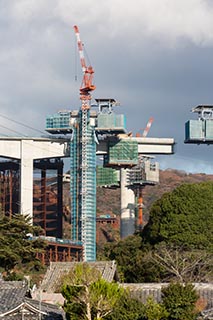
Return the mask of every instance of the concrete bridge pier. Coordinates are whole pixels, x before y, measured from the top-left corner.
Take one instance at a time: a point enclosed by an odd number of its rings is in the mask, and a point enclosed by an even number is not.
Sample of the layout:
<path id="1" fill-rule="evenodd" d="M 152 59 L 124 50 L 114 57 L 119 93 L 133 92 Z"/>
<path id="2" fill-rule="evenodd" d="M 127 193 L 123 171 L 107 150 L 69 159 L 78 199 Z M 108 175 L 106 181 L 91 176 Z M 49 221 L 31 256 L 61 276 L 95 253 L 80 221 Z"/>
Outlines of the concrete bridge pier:
<path id="1" fill-rule="evenodd" d="M 32 219 L 33 217 L 33 200 L 32 202 L 33 196 L 33 163 L 32 150 L 30 150 L 30 149 L 32 145 L 32 139 L 31 141 L 21 140 L 21 154 L 20 161 L 21 159 L 21 164 L 20 177 L 21 175 L 20 184 L 20 213 L 24 215 L 29 215 Z"/>
<path id="2" fill-rule="evenodd" d="M 120 176 L 121 196 L 121 215 L 120 230 L 120 234 L 121 238 L 134 234 L 135 230 L 135 196 L 133 190 L 127 188 L 127 169 L 121 168 L 120 172 Z"/>

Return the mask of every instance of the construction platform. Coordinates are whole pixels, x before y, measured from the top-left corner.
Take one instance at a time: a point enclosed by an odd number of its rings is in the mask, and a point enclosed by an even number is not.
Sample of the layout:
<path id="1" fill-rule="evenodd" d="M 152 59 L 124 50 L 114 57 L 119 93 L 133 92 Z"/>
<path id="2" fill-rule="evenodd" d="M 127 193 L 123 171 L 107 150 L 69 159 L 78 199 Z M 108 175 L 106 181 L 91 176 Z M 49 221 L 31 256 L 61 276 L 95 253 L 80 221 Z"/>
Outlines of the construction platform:
<path id="1" fill-rule="evenodd" d="M 196 120 L 190 120 L 185 123 L 185 143 L 198 144 L 213 144 L 213 106 L 211 105 L 198 105 L 198 106 L 192 109 L 191 112 L 199 114 L 198 115 L 198 119 Z"/>

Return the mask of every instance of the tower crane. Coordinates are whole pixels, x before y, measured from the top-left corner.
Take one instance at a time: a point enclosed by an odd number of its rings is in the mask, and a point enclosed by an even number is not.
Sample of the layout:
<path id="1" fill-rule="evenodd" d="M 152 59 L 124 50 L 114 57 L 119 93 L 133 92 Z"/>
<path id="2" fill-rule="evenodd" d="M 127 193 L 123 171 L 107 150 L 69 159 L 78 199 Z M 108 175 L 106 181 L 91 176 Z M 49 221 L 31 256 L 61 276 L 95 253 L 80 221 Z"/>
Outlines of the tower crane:
<path id="1" fill-rule="evenodd" d="M 84 55 L 83 44 L 80 38 L 80 34 L 79 31 L 78 26 L 74 25 L 74 31 L 76 36 L 79 53 L 81 66 L 82 67 L 83 77 L 82 83 L 80 89 L 80 98 L 82 101 L 82 110 L 86 109 L 90 109 L 90 103 L 91 97 L 90 92 L 96 89 L 96 87 L 93 83 L 93 80 L 94 70 L 92 66 L 88 66 L 86 65 L 86 61 Z"/>
<path id="2" fill-rule="evenodd" d="M 95 124 L 91 122 L 90 116 L 91 98 L 91 91 L 95 90 L 95 86 L 93 83 L 93 79 L 94 71 L 92 66 L 87 66 L 84 54 L 83 46 L 78 28 L 75 24 L 74 31 L 76 36 L 78 48 L 83 75 L 83 79 L 80 88 L 80 92 L 81 108 L 79 112 L 78 125 L 75 129 L 75 133 L 77 144 L 73 143 L 73 160 L 74 158 L 77 164 L 73 163 L 73 181 L 76 180 L 76 187 L 73 182 L 73 188 L 77 190 L 74 196 L 77 200 L 72 212 L 74 229 L 77 224 L 79 225 L 78 234 L 79 240 L 82 241 L 83 247 L 83 261 L 92 261 L 96 259 L 96 205 L 95 201 L 96 185 L 96 153 L 95 130 Z"/>

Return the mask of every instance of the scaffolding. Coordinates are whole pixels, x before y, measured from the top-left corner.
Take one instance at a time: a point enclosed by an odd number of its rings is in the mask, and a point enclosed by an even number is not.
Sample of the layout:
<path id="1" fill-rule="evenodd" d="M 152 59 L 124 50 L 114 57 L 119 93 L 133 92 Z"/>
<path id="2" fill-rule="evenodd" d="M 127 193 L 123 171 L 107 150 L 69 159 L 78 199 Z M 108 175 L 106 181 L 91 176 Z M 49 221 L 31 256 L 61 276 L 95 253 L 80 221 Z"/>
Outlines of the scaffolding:
<path id="1" fill-rule="evenodd" d="M 137 231 L 141 231 L 143 227 L 144 222 L 143 221 L 143 190 L 146 185 L 154 185 L 158 183 L 159 181 L 159 165 L 157 162 L 153 162 L 152 163 L 151 158 L 144 156 L 140 156 L 138 159 L 138 165 L 130 169 L 128 169 L 127 178 L 128 176 L 127 182 L 128 188 L 132 189 L 134 191 L 136 200 L 136 215 L 135 228 Z"/>
<path id="2" fill-rule="evenodd" d="M 58 111 L 58 112 L 52 115 L 48 115 L 46 118 L 46 131 L 47 131 L 54 134 L 57 133 L 67 133 L 72 130 L 71 129 L 70 118 L 71 120 L 70 111 Z"/>
<path id="3" fill-rule="evenodd" d="M 113 139 L 109 140 L 108 145 L 108 150 L 107 154 L 104 158 L 104 165 L 106 166 L 110 166 L 114 167 L 118 166 L 130 167 L 138 164 L 138 145 L 137 141 L 133 141 L 130 139 L 123 139 L 125 140 Z"/>
<path id="4" fill-rule="evenodd" d="M 200 105 L 192 109 L 192 112 L 198 114 L 198 120 L 190 120 L 185 123 L 185 143 L 197 143 L 212 144 L 213 142 L 213 106 L 205 105 Z"/>
<path id="5" fill-rule="evenodd" d="M 102 135 L 105 134 L 113 134 L 126 133 L 126 118 L 124 114 L 116 114 L 113 109 L 113 107 L 120 105 L 117 101 L 111 98 L 107 98 L 109 99 L 96 99 L 96 101 L 97 105 L 93 105 L 97 107 L 98 107 L 98 114 L 97 119 L 96 132 Z"/>
<path id="6" fill-rule="evenodd" d="M 116 113 L 105 114 L 99 113 L 97 119 L 97 126 L 96 131 L 103 133 L 101 134 L 108 132 L 125 133 L 126 131 L 126 119 L 124 115 L 122 114 L 114 114 Z"/>
<path id="7" fill-rule="evenodd" d="M 96 153 L 95 130 L 95 126 L 91 122 L 90 115 L 90 111 L 86 110 L 80 110 L 78 119 L 73 127 L 73 136 L 70 145 L 70 176 L 71 206 L 72 240 L 81 241 L 84 247 L 83 254 L 83 261 L 96 261 Z"/>
<path id="8" fill-rule="evenodd" d="M 152 162 L 150 158 L 142 156 L 139 158 L 137 166 L 134 167 L 128 170 L 128 185 L 131 186 L 136 186 L 153 185 L 157 183 L 159 183 L 159 163 L 157 162 Z"/>
<path id="9" fill-rule="evenodd" d="M 117 170 L 112 168 L 106 168 L 102 166 L 97 166 L 96 169 L 97 182 L 97 186 L 102 187 L 119 187 L 120 185 L 120 179 L 119 174 L 121 173 Z"/>
<path id="10" fill-rule="evenodd" d="M 96 114 L 90 110 L 82 108 L 80 111 L 61 111 L 51 116 L 47 116 L 46 121 L 46 131 L 56 134 L 61 133 L 71 133 L 70 146 L 70 184 L 71 206 L 71 239 L 83 245 L 83 261 L 96 261 L 96 139 L 95 134 Z"/>

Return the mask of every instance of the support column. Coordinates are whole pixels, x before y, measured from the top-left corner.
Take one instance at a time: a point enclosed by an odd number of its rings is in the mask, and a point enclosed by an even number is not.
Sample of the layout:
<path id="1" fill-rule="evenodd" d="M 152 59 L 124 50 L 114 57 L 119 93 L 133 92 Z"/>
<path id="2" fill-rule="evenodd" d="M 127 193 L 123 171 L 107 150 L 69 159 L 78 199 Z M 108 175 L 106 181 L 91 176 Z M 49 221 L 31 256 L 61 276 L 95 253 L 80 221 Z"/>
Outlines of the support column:
<path id="1" fill-rule="evenodd" d="M 12 203 L 13 197 L 13 175 L 12 170 L 9 170 L 9 216 L 11 220 L 12 214 L 14 214 L 13 209 L 13 201 Z"/>
<path id="2" fill-rule="evenodd" d="M 21 178 L 20 184 L 21 188 L 20 189 L 20 213 L 25 215 L 29 215 L 33 222 L 33 200 L 32 202 L 33 196 L 33 161 L 32 154 L 33 156 L 32 148 L 33 140 L 21 140 L 21 169 L 20 180 Z"/>
<path id="3" fill-rule="evenodd" d="M 63 236 L 63 199 L 63 182 L 62 184 L 63 176 L 63 163 L 59 168 L 58 166 L 57 175 L 57 236 L 58 238 L 62 238 Z"/>
<path id="4" fill-rule="evenodd" d="M 40 224 L 42 227 L 45 233 L 45 236 L 49 236 L 48 232 L 47 231 L 47 225 L 46 221 L 47 215 L 47 196 L 46 183 L 47 185 L 46 176 L 46 168 L 42 168 L 44 169 L 41 169 L 41 194 L 42 212 L 42 222 Z"/>
<path id="5" fill-rule="evenodd" d="M 124 238 L 135 233 L 135 199 L 134 192 L 130 189 L 126 187 L 127 183 L 127 169 L 122 168 L 120 171 L 120 175 L 121 193 L 121 217 L 120 232 L 121 238 Z"/>

